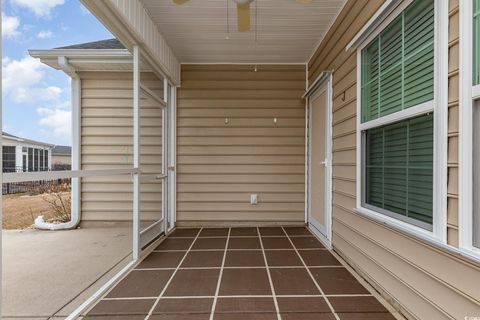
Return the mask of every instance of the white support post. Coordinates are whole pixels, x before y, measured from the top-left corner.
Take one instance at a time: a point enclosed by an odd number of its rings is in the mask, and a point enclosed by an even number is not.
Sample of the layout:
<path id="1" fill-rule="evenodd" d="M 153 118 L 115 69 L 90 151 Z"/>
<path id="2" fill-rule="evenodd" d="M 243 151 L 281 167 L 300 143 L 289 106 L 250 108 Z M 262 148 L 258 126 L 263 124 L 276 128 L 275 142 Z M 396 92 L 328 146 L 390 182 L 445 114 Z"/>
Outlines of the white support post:
<path id="1" fill-rule="evenodd" d="M 139 48 L 136 44 L 133 48 L 133 167 L 138 170 L 140 167 L 140 70 L 139 63 L 140 59 Z M 133 175 L 133 226 L 133 260 L 139 260 L 141 250 L 140 245 L 140 172 Z"/>
<path id="2" fill-rule="evenodd" d="M 81 97 L 81 81 L 78 75 L 72 78 L 71 86 L 72 116 L 72 141 L 71 170 L 76 171 L 81 170 Z M 71 197 L 72 201 L 71 210 L 71 221 L 79 221 L 81 213 L 81 197 L 80 178 L 72 178 Z M 50 149 L 48 157 L 48 162 L 49 170 L 51 169 L 51 165 L 52 149 Z"/>
<path id="3" fill-rule="evenodd" d="M 166 78 L 164 78 L 163 85 L 164 100 L 166 104 L 166 107 L 162 109 L 162 175 L 167 175 L 167 178 L 163 180 L 162 185 L 162 217 L 164 220 L 164 229 L 165 235 L 169 228 L 170 220 L 169 222 L 168 201 L 168 155 L 169 151 L 168 144 L 168 118 L 170 106 L 169 96 L 168 91 L 169 86 Z"/>
<path id="4" fill-rule="evenodd" d="M 169 230 L 175 226 L 176 218 L 176 87 L 170 85 L 170 90 L 168 110 L 169 118 L 168 145 L 169 143 L 168 152 L 169 161 L 168 166 L 168 179 L 167 177 L 168 189 L 169 218 L 168 220 L 170 223 Z"/>

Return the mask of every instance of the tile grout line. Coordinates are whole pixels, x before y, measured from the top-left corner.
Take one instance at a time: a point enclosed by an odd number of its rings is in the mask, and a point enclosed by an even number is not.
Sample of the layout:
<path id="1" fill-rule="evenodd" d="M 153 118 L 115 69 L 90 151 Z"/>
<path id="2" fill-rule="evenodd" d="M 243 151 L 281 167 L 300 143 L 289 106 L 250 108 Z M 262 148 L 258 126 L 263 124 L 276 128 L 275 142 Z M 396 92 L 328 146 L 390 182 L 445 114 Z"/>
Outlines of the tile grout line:
<path id="1" fill-rule="evenodd" d="M 265 269 L 265 266 L 235 266 L 229 267 L 225 266 L 223 267 L 179 267 L 178 270 L 206 270 L 227 269 Z M 304 269 L 304 266 L 296 265 L 292 265 L 276 266 L 272 265 L 270 268 L 281 269 Z M 178 268 L 160 268 L 153 267 L 151 268 L 139 268 L 133 270 L 135 271 L 148 271 L 175 270 Z M 311 265 L 310 268 L 320 268 L 318 269 L 325 268 L 338 268 L 347 269 L 343 266 L 323 266 Z M 247 249 L 237 250 L 240 251 L 251 251 L 253 250 Z M 191 253 L 196 251 L 190 251 Z M 293 251 L 295 250 L 290 250 Z"/>
<path id="2" fill-rule="evenodd" d="M 277 319 L 280 320 L 282 319 L 280 312 L 276 295 L 275 290 L 271 276 L 265 251 L 263 244 L 263 242 L 259 227 L 257 225 L 257 230 L 260 242 L 262 252 L 264 259 L 266 269 L 268 278 L 272 293 L 272 295 L 274 302 L 275 310 L 276 308 Z"/>
<path id="3" fill-rule="evenodd" d="M 303 249 L 299 249 L 299 251 L 328 251 L 328 249 L 324 248 L 307 248 Z M 227 250 L 232 251 L 239 251 L 247 250 L 256 251 L 260 251 L 263 249 L 245 248 L 238 249 L 234 248 L 230 248 Z M 183 252 L 187 250 L 153 250 L 152 253 L 171 252 Z M 208 251 L 223 251 L 223 249 L 192 249 L 191 252 Z M 272 248 L 274 249 L 267 249 L 265 250 L 272 251 L 290 251 L 294 249 L 276 249 Z"/>
<path id="4" fill-rule="evenodd" d="M 202 231 L 203 228 L 200 228 L 196 237 L 195 237 L 187 251 L 185 253 L 182 259 L 177 266 L 177 267 L 167 282 L 159 295 L 153 305 L 149 311 L 149 312 L 145 318 L 145 320 L 148 320 L 153 313 L 154 310 L 158 304 L 161 298 L 166 291 L 167 289 L 181 265 L 194 245 L 199 236 Z"/>
<path id="5" fill-rule="evenodd" d="M 286 235 L 289 241 L 294 248 L 303 265 L 304 265 L 307 271 L 317 288 L 320 292 L 333 314 L 336 320 L 340 320 L 339 316 L 336 313 L 332 305 L 322 289 L 313 276 L 313 275 L 300 254 L 297 249 L 290 237 L 283 226 L 281 226 L 281 227 L 283 231 Z"/>
<path id="6" fill-rule="evenodd" d="M 314 294 L 312 295 L 276 295 L 277 298 L 297 298 L 320 297 L 346 297 L 344 298 L 353 297 L 375 297 L 371 294 L 344 294 L 346 295 L 338 294 L 327 294 L 323 295 L 319 294 Z M 158 298 L 155 296 L 151 297 L 129 297 L 109 298 L 105 298 L 101 301 L 114 301 L 137 300 L 155 300 Z M 218 298 L 273 298 L 273 295 L 218 295 Z M 216 296 L 210 296 L 172 296 L 170 297 L 162 296 L 162 299 L 173 299 L 171 300 L 180 299 L 212 299 Z"/>
<path id="7" fill-rule="evenodd" d="M 214 298 L 211 309 L 210 318 L 208 319 L 213 320 L 214 316 L 214 314 L 217 302 L 220 289 L 223 272 L 226 259 L 227 251 L 230 237 L 231 229 L 232 228 L 229 228 L 226 242 L 221 266 L 218 280 Z"/>
<path id="8" fill-rule="evenodd" d="M 228 236 L 202 236 L 198 238 L 204 239 L 208 239 L 225 238 Z M 293 235 L 290 237 L 295 238 L 303 238 L 314 237 L 316 236 L 310 235 Z M 251 236 L 230 236 L 230 238 L 241 238 L 239 239 L 246 238 L 255 238 L 258 236 L 249 235 Z M 175 236 L 171 236 L 170 239 L 192 239 L 196 237 L 190 237 L 184 236 L 186 237 Z M 265 235 L 262 237 L 267 238 L 275 238 L 282 237 L 284 236 L 276 235 Z"/>

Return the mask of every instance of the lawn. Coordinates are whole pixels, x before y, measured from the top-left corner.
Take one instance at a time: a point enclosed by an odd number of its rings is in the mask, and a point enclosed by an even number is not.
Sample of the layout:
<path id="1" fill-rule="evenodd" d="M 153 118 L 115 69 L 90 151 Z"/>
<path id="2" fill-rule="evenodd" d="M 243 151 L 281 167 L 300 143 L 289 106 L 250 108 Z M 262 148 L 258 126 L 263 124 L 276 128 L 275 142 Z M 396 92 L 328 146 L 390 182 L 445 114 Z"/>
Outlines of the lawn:
<path id="1" fill-rule="evenodd" d="M 56 200 L 57 198 L 55 194 L 47 193 L 33 195 L 22 193 L 24 194 L 17 194 L 3 195 L 3 229 L 23 229 L 31 227 L 34 223 L 34 219 L 40 215 L 43 215 L 46 221 L 57 218 L 57 214 L 51 204 L 51 202 Z M 69 199 L 71 193 L 67 192 L 61 192 L 62 197 L 65 199 Z"/>

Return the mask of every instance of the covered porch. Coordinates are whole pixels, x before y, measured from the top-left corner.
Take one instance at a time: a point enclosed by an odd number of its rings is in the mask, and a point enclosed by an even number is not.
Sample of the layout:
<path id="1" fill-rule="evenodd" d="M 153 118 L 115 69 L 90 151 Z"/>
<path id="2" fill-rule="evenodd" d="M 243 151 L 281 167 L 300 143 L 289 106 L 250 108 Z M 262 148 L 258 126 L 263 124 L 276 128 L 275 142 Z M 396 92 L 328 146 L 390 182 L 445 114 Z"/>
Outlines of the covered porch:
<path id="1" fill-rule="evenodd" d="M 337 320 L 456 319 L 475 315 L 480 309 L 480 291 L 472 279 L 478 278 L 480 267 L 477 251 L 459 247 L 456 123 L 455 86 L 456 33 L 448 21 L 458 21 L 458 4 L 452 1 L 450 10 L 441 0 L 348 1 L 344 0 L 308 1 L 226 1 L 82 0 L 86 7 L 118 38 L 48 50 L 31 50 L 31 55 L 72 77 L 74 147 L 71 172 L 4 174 L 4 181 L 72 178 L 72 221 L 64 227 L 103 225 L 127 226 L 131 232 L 129 263 L 74 309 L 66 319 L 155 319 L 159 320 L 222 319 L 333 319 Z M 386 75 L 380 76 L 381 46 L 385 45 Z M 390 31 L 393 43 L 378 40 Z"/>

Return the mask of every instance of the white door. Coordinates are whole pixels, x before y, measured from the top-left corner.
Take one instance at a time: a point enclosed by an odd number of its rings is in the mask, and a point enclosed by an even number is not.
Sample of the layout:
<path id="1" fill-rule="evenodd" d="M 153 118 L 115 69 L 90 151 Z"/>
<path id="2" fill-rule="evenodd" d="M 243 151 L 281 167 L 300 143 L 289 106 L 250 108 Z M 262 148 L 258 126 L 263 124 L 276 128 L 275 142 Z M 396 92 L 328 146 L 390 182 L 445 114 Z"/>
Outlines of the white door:
<path id="1" fill-rule="evenodd" d="M 331 134 L 331 77 L 324 83 L 309 96 L 308 101 L 309 130 L 308 151 L 308 221 L 310 228 L 320 236 L 329 247 L 331 240 Z"/>

